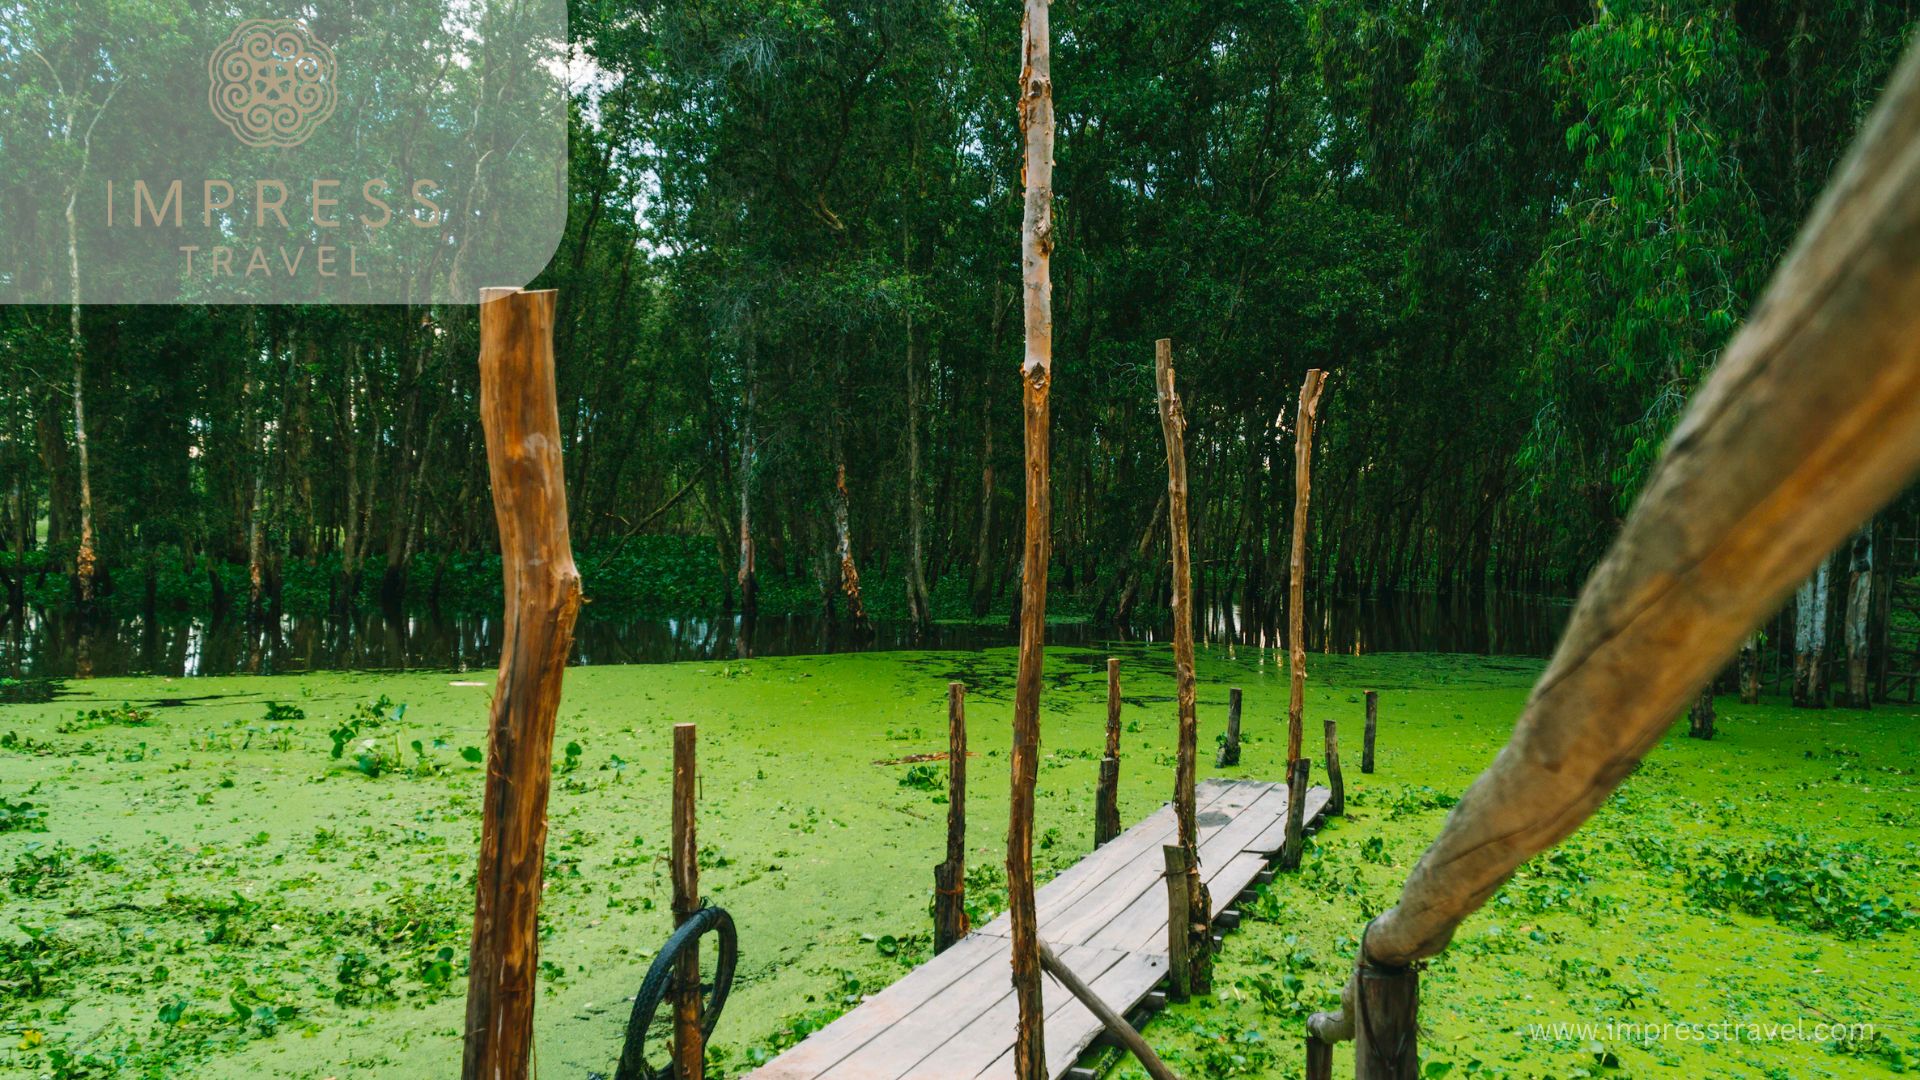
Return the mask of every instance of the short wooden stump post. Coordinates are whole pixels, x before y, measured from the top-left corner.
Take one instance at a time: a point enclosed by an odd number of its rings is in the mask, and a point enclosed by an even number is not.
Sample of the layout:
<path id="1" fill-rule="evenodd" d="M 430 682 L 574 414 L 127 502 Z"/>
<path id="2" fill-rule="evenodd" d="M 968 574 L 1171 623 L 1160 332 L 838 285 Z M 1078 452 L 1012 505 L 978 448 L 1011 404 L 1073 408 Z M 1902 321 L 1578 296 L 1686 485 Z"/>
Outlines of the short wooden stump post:
<path id="1" fill-rule="evenodd" d="M 1361 768 L 1362 774 L 1373 774 L 1375 766 L 1375 750 L 1378 704 L 1378 691 L 1368 690 L 1365 694 L 1365 719 Z"/>
<path id="2" fill-rule="evenodd" d="M 1419 982 L 1418 967 L 1390 968 L 1363 961 L 1358 970 L 1358 984 L 1355 996 L 1355 1080 L 1418 1080 L 1417 1026 Z"/>
<path id="3" fill-rule="evenodd" d="M 1241 752 L 1240 742 L 1242 707 L 1242 689 L 1234 686 L 1229 692 L 1228 716 L 1225 736 L 1217 757 L 1217 766 L 1224 767 L 1239 765 Z"/>

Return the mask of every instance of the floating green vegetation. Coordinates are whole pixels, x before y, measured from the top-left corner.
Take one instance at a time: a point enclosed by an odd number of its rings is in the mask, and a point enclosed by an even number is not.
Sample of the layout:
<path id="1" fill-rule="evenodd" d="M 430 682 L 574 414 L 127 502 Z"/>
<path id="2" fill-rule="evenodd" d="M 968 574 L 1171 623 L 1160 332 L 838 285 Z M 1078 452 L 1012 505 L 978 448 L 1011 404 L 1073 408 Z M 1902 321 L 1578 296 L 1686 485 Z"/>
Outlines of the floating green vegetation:
<path id="1" fill-rule="evenodd" d="M 204 1078 L 446 1075 L 458 1053 L 490 682 L 442 673 L 205 679 L 73 681 L 60 701 L 0 709 L 0 1076 Z M 1910 1068 L 1920 1053 L 1912 908 L 1920 875 L 1920 744 L 1908 709 L 1810 712 L 1723 702 L 1716 740 L 1666 739 L 1585 830 L 1521 870 L 1428 970 L 1421 1011 L 1433 1077 L 1872 1077 Z M 667 863 L 672 723 L 700 723 L 699 860 L 703 892 L 735 915 L 743 941 L 739 980 L 712 1049 L 714 1077 L 740 1077 L 928 957 L 933 865 L 944 858 L 946 680 L 969 682 L 968 915 L 979 926 L 1005 909 L 1004 840 L 1012 652 L 899 653 L 569 670 L 556 747 L 541 944 L 539 1042 L 543 1072 L 569 1077 L 609 1072 L 633 993 L 670 926 Z M 1304 1015 L 1335 1003 L 1366 920 L 1384 909 L 1459 795 L 1506 738 L 1538 663 L 1454 656 L 1315 657 L 1308 697 L 1310 753 L 1324 714 L 1352 720 L 1343 740 L 1356 759 L 1362 690 L 1381 691 L 1379 771 L 1368 777 L 1347 761 L 1348 814 L 1313 837 L 1301 868 L 1249 897 L 1218 961 L 1213 995 L 1169 1009 L 1146 1034 L 1188 1077 L 1298 1076 Z M 1035 850 L 1043 880 L 1087 852 L 1105 715 L 1105 652 L 1056 649 L 1049 662 Z M 1122 815 L 1136 822 L 1171 794 L 1174 717 L 1166 650 L 1123 646 Z M 1200 660 L 1203 739 L 1224 724 L 1228 686 L 1245 687 L 1243 762 L 1224 775 L 1281 776 L 1285 660 L 1269 652 L 1210 650 Z M 1750 1031 L 1712 1043 L 1618 1025 L 1764 1021 L 1870 1024 L 1821 1041 Z"/>

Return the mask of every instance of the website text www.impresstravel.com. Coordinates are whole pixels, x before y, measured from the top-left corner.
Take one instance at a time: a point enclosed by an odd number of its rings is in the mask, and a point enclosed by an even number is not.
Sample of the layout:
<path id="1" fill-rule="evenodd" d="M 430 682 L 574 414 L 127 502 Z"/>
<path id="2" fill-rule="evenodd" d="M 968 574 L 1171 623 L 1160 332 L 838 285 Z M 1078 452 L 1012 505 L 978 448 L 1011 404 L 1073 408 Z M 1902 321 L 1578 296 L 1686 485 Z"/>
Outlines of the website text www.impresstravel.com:
<path id="1" fill-rule="evenodd" d="M 1793 1042 L 1828 1043 L 1872 1042 L 1878 1032 L 1872 1022 L 1843 1022 L 1822 1018 L 1795 1017 L 1770 1020 L 1724 1019 L 1705 1021 L 1674 1020 L 1656 1021 L 1603 1020 L 1530 1023 L 1523 1028 L 1528 1039 L 1649 1045 L 1662 1042 L 1737 1043 Z"/>

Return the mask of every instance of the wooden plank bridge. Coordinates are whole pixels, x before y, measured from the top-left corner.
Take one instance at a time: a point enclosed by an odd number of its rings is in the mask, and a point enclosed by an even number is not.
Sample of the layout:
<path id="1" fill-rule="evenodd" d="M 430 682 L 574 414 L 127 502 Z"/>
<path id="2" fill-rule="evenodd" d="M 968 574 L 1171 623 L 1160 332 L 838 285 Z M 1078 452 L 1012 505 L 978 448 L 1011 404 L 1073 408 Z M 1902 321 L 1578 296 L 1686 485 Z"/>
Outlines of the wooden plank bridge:
<path id="1" fill-rule="evenodd" d="M 1004 914 L 750 1075 L 759 1080 L 949 1080 L 1013 1076 L 1012 1046 L 1017 1012 L 1011 984 L 1010 925 Z M 1174 809 L 1168 804 L 1038 889 L 1036 898 L 1040 935 L 1070 968 L 1116 1011 L 1129 1013 L 1162 983 L 1168 968 L 1167 900 L 1161 847 L 1176 841 Z M 1288 797 L 1285 784 L 1246 780 L 1208 780 L 1198 785 L 1195 799 L 1201 867 L 1217 910 L 1224 910 L 1266 870 L 1283 845 Z M 1101 1033 L 1099 1021 L 1063 987 L 1048 976 L 1043 987 L 1048 1075 L 1061 1078 Z M 1329 802 L 1328 789 L 1315 787 L 1308 794 L 1305 817 L 1311 827 Z"/>

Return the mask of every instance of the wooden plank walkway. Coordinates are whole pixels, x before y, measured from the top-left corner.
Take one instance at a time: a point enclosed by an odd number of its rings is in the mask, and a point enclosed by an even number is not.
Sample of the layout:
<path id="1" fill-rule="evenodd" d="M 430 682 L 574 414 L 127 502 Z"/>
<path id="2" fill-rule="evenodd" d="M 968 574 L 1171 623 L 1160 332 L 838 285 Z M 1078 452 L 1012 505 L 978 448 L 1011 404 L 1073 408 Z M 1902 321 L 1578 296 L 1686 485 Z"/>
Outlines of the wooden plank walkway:
<path id="1" fill-rule="evenodd" d="M 1016 1006 L 1011 989 L 1010 925 L 1004 914 L 750 1075 L 758 1080 L 956 1080 L 1011 1077 Z M 1161 848 L 1176 838 L 1172 805 L 1165 806 L 1041 887 L 1035 896 L 1041 937 L 1106 1002 L 1124 1015 L 1161 983 L 1167 972 L 1166 896 Z M 1227 908 L 1277 856 L 1285 831 L 1287 793 L 1284 784 L 1245 780 L 1207 780 L 1198 785 L 1195 797 L 1201 864 L 1216 911 Z M 1043 987 L 1049 1076 L 1061 1077 L 1102 1031 L 1097 1019 L 1062 986 L 1046 976 Z M 1309 827 L 1325 812 L 1327 789 L 1312 788 L 1305 809 Z"/>

